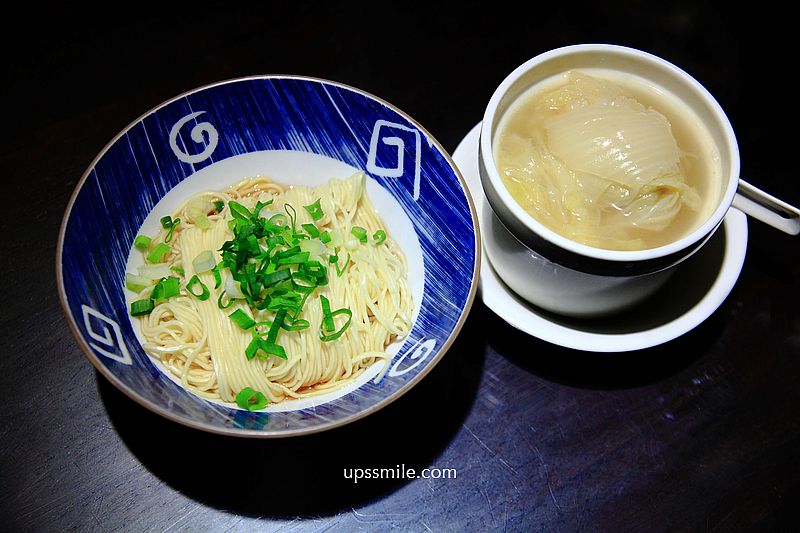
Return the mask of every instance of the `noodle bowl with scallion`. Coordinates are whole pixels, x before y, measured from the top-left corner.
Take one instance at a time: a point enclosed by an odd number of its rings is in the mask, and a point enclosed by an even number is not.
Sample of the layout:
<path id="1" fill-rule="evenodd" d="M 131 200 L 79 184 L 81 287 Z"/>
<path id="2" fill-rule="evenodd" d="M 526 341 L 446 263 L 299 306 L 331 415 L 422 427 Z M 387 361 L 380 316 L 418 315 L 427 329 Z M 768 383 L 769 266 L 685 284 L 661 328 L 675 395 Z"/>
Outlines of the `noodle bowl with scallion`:
<path id="1" fill-rule="evenodd" d="M 158 235 L 137 237 L 133 247 L 146 259 L 136 272 L 126 274 L 126 287 L 131 293 L 131 314 L 139 322 L 145 352 L 188 391 L 207 399 L 234 403 L 246 410 L 259 410 L 270 404 L 326 394 L 353 383 L 373 365 L 382 365 L 379 376 L 388 368 L 387 346 L 407 336 L 412 326 L 413 298 L 408 282 L 408 267 L 405 255 L 378 214 L 365 190 L 366 175 L 359 171 L 346 179 L 333 179 L 319 186 L 285 186 L 265 177 L 248 178 L 224 190 L 195 194 L 169 215 L 162 218 Z"/>

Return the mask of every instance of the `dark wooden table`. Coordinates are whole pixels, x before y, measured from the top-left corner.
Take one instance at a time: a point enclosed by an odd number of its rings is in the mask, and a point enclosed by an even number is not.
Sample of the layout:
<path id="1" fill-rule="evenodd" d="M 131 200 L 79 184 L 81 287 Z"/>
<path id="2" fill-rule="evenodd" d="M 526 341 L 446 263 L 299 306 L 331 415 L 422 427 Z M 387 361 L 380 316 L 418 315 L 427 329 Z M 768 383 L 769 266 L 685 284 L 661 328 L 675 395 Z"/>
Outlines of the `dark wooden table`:
<path id="1" fill-rule="evenodd" d="M 692 531 L 770 530 L 793 524 L 800 499 L 800 255 L 797 240 L 752 220 L 745 267 L 729 298 L 712 317 L 687 335 L 658 348 L 634 353 L 598 355 L 561 349 L 515 331 L 477 300 L 460 337 L 433 372 L 403 398 L 366 419 L 326 433 L 280 441 L 256 441 L 210 435 L 166 421 L 134 403 L 96 373 L 68 330 L 56 292 L 54 260 L 58 229 L 69 195 L 95 155 L 120 129 L 157 104 L 187 90 L 222 79 L 262 73 L 304 74 L 339 81 L 373 92 L 412 115 L 450 151 L 479 119 L 496 84 L 519 63 L 549 48 L 583 42 L 609 42 L 642 48 L 676 63 L 705 84 L 726 109 L 739 138 L 744 178 L 793 204 L 800 204 L 797 164 L 798 93 L 793 23 L 762 2 L 744 9 L 679 2 L 655 9 L 647 3 L 534 3 L 523 12 L 492 15 L 503 3 L 450 7 L 330 3 L 321 8 L 303 2 L 290 9 L 274 5 L 152 7 L 136 3 L 82 12 L 72 4 L 57 8 L 31 7 L 4 14 L 0 161 L 3 182 L 0 392 L 0 530 L 251 531 Z M 456 469 L 456 479 L 346 480 L 345 468 Z"/>

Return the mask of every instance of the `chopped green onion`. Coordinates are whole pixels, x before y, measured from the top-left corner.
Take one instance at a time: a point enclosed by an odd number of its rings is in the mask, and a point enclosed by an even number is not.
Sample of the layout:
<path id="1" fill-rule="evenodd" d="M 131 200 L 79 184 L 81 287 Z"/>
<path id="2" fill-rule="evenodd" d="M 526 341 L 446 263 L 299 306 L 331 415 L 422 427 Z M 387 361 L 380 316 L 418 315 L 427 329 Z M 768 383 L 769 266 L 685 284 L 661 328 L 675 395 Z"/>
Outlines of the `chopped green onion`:
<path id="1" fill-rule="evenodd" d="M 312 292 L 318 285 L 318 280 L 313 276 L 298 272 L 291 275 L 293 287 L 299 292 L 305 293 Z"/>
<path id="2" fill-rule="evenodd" d="M 288 359 L 283 347 L 271 341 L 263 339 L 254 332 L 252 341 L 249 344 L 245 350 L 245 355 L 248 360 L 251 360 L 257 356 L 261 359 L 266 360 L 271 354 L 284 359 Z M 263 356 L 258 352 L 262 352 L 266 355 Z"/>
<path id="3" fill-rule="evenodd" d="M 210 292 L 207 286 L 201 281 L 199 277 L 195 274 L 186 285 L 186 290 L 195 297 L 199 300 L 203 301 L 207 300 L 210 296 Z M 193 290 L 196 285 L 200 285 L 202 291 L 198 294 Z"/>
<path id="4" fill-rule="evenodd" d="M 276 314 L 273 322 L 269 330 L 266 338 L 267 342 L 273 343 L 276 341 L 279 331 L 283 324 L 283 322 L 287 313 L 286 309 L 280 309 Z"/>
<path id="5" fill-rule="evenodd" d="M 267 237 L 266 243 L 271 252 L 276 245 L 287 245 L 286 240 L 281 236 L 276 236 L 272 237 Z"/>
<path id="6" fill-rule="evenodd" d="M 166 300 L 174 296 L 177 296 L 180 292 L 180 279 L 173 277 L 164 277 L 155 286 L 151 294 L 151 298 L 157 301 L 160 300 Z"/>
<path id="7" fill-rule="evenodd" d="M 292 277 L 290 269 L 281 269 L 273 272 L 262 277 L 262 284 L 266 287 L 270 287 L 282 281 L 288 280 Z"/>
<path id="8" fill-rule="evenodd" d="M 379 245 L 383 243 L 386 239 L 387 236 L 385 231 L 380 229 L 373 234 L 373 241 L 375 245 Z"/>
<path id="9" fill-rule="evenodd" d="M 296 234 L 296 219 L 297 217 L 295 208 L 289 203 L 284 204 L 284 209 L 289 216 L 291 224 L 292 232 Z"/>
<path id="10" fill-rule="evenodd" d="M 152 284 L 152 280 L 144 276 L 132 274 L 126 272 L 125 279 L 125 287 L 134 292 L 139 293 L 147 287 L 148 287 Z"/>
<path id="11" fill-rule="evenodd" d="M 328 285 L 327 268 L 319 261 L 314 260 L 301 263 L 298 272 L 301 278 L 313 279 L 317 285 Z"/>
<path id="12" fill-rule="evenodd" d="M 224 201 L 220 200 L 217 200 L 213 202 L 214 208 L 215 211 L 220 212 L 224 209 Z"/>
<path id="13" fill-rule="evenodd" d="M 322 326 L 325 330 L 329 332 L 334 330 L 334 325 L 333 318 L 331 314 L 331 309 L 329 300 L 323 295 L 320 295 L 321 305 L 323 313 L 323 319 Z"/>
<path id="14" fill-rule="evenodd" d="M 214 288 L 217 289 L 222 284 L 221 277 L 219 270 L 223 266 L 220 262 L 220 264 L 215 265 L 211 270 L 215 280 L 215 284 Z"/>
<path id="15" fill-rule="evenodd" d="M 275 253 L 272 257 L 272 262 L 276 262 L 281 259 L 287 257 L 294 255 L 302 251 L 300 246 L 294 246 L 283 251 Z"/>
<path id="16" fill-rule="evenodd" d="M 269 300 L 267 307 L 268 310 L 277 311 L 283 310 L 284 311 L 299 311 L 299 303 L 302 298 L 298 293 L 292 292 L 284 295 L 272 296 Z"/>
<path id="17" fill-rule="evenodd" d="M 138 235 L 134 241 L 134 246 L 138 249 L 143 251 L 148 250 L 153 240 L 149 237 L 144 235 Z"/>
<path id="18" fill-rule="evenodd" d="M 220 246 L 218 263 L 211 262 L 203 269 L 210 269 L 215 278 L 215 289 L 221 290 L 217 303 L 221 309 L 228 309 L 236 300 L 249 305 L 228 315 L 240 328 L 251 330 L 253 338 L 244 351 L 247 359 L 266 359 L 273 355 L 286 358 L 286 352 L 279 342 L 280 330 L 296 331 L 312 327 L 301 314 L 307 299 L 320 287 L 328 285 L 328 264 L 335 263 L 340 277 L 352 261 L 349 254 L 343 264 L 338 258 L 341 250 L 356 250 L 360 241 L 368 242 L 368 230 L 356 226 L 354 236 L 344 243 L 340 231 L 334 230 L 323 230 L 314 223 L 301 223 L 294 205 L 287 203 L 283 206 L 285 214 L 264 209 L 272 202 L 257 202 L 253 209 L 232 200 L 228 205 L 231 216 L 227 223 L 234 236 Z M 323 340 L 332 340 L 344 334 L 352 319 L 352 312 L 346 308 L 331 311 L 329 300 L 326 305 L 320 336 Z M 313 203 L 304 207 L 314 221 L 324 218 L 320 198 Z M 274 317 L 267 321 L 258 322 L 253 314 L 259 311 L 274 312 Z M 200 265 L 193 264 L 196 272 L 201 272 Z M 374 241 L 380 240 L 380 232 L 373 236 Z M 346 314 L 346 320 L 336 318 Z M 226 269 L 223 280 L 222 269 Z M 343 325 L 337 332 L 337 325 Z"/>
<path id="19" fill-rule="evenodd" d="M 341 308 L 335 311 L 331 311 L 329 301 L 322 295 L 320 295 L 323 311 L 323 319 L 320 325 L 320 339 L 325 342 L 338 339 L 348 328 L 352 319 L 352 311 L 348 308 Z M 346 315 L 347 319 L 339 330 L 333 332 L 334 326 L 334 318 L 340 315 Z M 325 333 L 326 331 L 333 333 Z"/>
<path id="20" fill-rule="evenodd" d="M 172 266 L 171 268 L 170 266 L 170 270 L 180 275 L 180 276 L 184 276 L 185 274 L 184 270 L 181 268 L 176 266 Z"/>
<path id="21" fill-rule="evenodd" d="M 283 359 L 288 359 L 284 349 L 282 346 L 259 338 L 259 349 L 267 354 L 274 355 Z"/>
<path id="22" fill-rule="evenodd" d="M 173 232 L 180 223 L 181 222 L 180 218 L 172 219 L 170 215 L 160 218 L 161 225 L 164 229 L 168 230 L 168 232 L 164 239 L 165 244 L 166 243 L 170 242 L 173 236 Z"/>
<path id="23" fill-rule="evenodd" d="M 252 214 L 246 207 L 239 203 L 234 201 L 229 201 L 228 206 L 230 210 L 232 215 L 235 219 L 240 220 L 246 223 L 250 221 Z"/>
<path id="24" fill-rule="evenodd" d="M 212 270 L 216 266 L 216 262 L 212 251 L 206 250 L 201 252 L 193 259 L 192 264 L 193 268 L 196 273 L 201 273 L 206 272 Z"/>
<path id="25" fill-rule="evenodd" d="M 272 204 L 274 200 L 270 199 L 272 200 L 266 201 L 268 202 L 257 201 L 255 208 L 254 206 L 253 215 L 253 220 L 256 220 L 259 216 L 260 212 L 263 208 Z"/>
<path id="26" fill-rule="evenodd" d="M 360 226 L 352 226 L 351 232 L 361 243 L 366 244 L 368 239 L 367 238 L 367 230 Z"/>
<path id="27" fill-rule="evenodd" d="M 289 217 L 282 213 L 275 213 L 268 219 L 268 223 L 273 226 L 275 226 L 281 229 L 289 225 Z"/>
<path id="28" fill-rule="evenodd" d="M 302 224 L 301 227 L 306 230 L 306 231 L 312 238 L 316 238 L 320 236 L 320 232 L 316 225 L 307 223 L 306 224 Z"/>
<path id="29" fill-rule="evenodd" d="M 347 257 L 344 263 L 345 264 L 340 267 L 337 260 L 336 264 L 337 276 L 341 277 L 345 271 L 350 261 L 351 257 L 349 253 L 348 253 Z"/>
<path id="30" fill-rule="evenodd" d="M 320 220 L 325 215 L 321 207 L 321 199 L 317 199 L 313 204 L 303 206 L 306 210 L 311 216 L 314 221 Z"/>
<path id="31" fill-rule="evenodd" d="M 256 355 L 256 354 L 259 349 L 259 345 L 260 337 L 255 336 L 248 345 L 245 350 L 245 355 L 248 360 L 252 360 Z"/>
<path id="32" fill-rule="evenodd" d="M 147 261 L 151 263 L 159 263 L 163 261 L 165 257 L 170 251 L 169 246 L 163 243 L 157 243 L 153 248 L 147 256 Z"/>
<path id="33" fill-rule="evenodd" d="M 226 291 L 223 290 L 220 294 L 218 298 L 218 307 L 221 309 L 226 309 L 232 306 L 234 302 L 234 299 L 229 297 L 228 302 L 227 304 L 223 304 L 223 297 L 226 296 Z"/>
<path id="34" fill-rule="evenodd" d="M 309 252 L 300 252 L 293 255 L 287 257 L 283 257 L 277 260 L 274 264 L 281 265 L 286 265 L 299 264 L 308 261 L 309 257 Z"/>
<path id="35" fill-rule="evenodd" d="M 311 326 L 308 320 L 302 319 L 295 319 L 293 320 L 284 320 L 284 323 L 282 324 L 282 328 L 288 331 L 294 331 L 306 329 Z"/>
<path id="36" fill-rule="evenodd" d="M 235 399 L 238 406 L 249 411 L 254 411 L 262 409 L 268 404 L 268 400 L 264 394 L 249 387 L 245 387 L 236 395 Z"/>
<path id="37" fill-rule="evenodd" d="M 251 342 L 245 350 L 245 354 L 248 360 L 250 360 L 257 356 L 261 359 L 267 360 L 270 354 L 287 360 L 287 357 L 284 348 L 280 345 L 267 341 L 256 336 Z M 260 355 L 259 352 L 264 352 L 265 356 Z"/>
<path id="38" fill-rule="evenodd" d="M 242 329 L 245 330 L 249 329 L 257 323 L 241 309 L 237 309 L 232 313 L 228 316 Z"/>
<path id="39" fill-rule="evenodd" d="M 154 308 L 154 301 L 150 298 L 142 299 L 131 302 L 130 311 L 132 316 L 139 316 L 149 314 Z"/>

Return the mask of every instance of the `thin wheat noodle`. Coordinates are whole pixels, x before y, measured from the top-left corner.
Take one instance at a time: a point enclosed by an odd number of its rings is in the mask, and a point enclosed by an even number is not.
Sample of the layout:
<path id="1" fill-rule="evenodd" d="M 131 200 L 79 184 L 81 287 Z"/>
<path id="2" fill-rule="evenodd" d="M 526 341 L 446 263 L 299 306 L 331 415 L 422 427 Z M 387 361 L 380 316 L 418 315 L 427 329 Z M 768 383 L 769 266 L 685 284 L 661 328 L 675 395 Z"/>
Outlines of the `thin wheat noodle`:
<path id="1" fill-rule="evenodd" d="M 245 179 L 224 191 L 210 191 L 197 196 L 210 201 L 223 200 L 223 211 L 208 216 L 210 227 L 202 229 L 193 223 L 187 209 L 194 198 L 187 199 L 171 216 L 182 220 L 174 231 L 170 246 L 169 265 L 183 271 L 182 288 L 195 273 L 210 291 L 210 297 L 203 302 L 181 290 L 181 296 L 157 304 L 151 314 L 139 318 L 145 351 L 154 358 L 188 390 L 204 398 L 233 402 L 237 393 L 246 386 L 261 391 L 271 403 L 328 393 L 354 381 L 374 364 L 382 365 L 379 376 L 388 368 L 387 346 L 410 332 L 413 306 L 405 256 L 366 195 L 364 173 L 357 173 L 346 180 L 335 179 L 315 188 L 301 186 L 285 187 L 265 177 Z M 253 336 L 240 328 L 227 315 L 242 307 L 257 321 L 266 320 L 269 312 L 252 310 L 241 299 L 223 311 L 217 303 L 225 281 L 217 289 L 211 272 L 196 273 L 191 261 L 202 252 L 211 249 L 217 262 L 221 260 L 219 250 L 232 236 L 227 223 L 231 218 L 227 202 L 234 200 L 248 207 L 271 199 L 275 201 L 263 211 L 280 212 L 286 203 L 294 207 L 298 224 L 313 223 L 340 240 L 340 262 L 351 256 L 342 275 L 338 276 L 334 265 L 328 266 L 329 285 L 316 288 L 303 307 L 302 316 L 312 325 L 303 331 L 280 331 L 280 341 L 288 358 L 247 359 L 243 353 Z M 323 317 L 319 295 L 328 297 L 332 309 L 347 307 L 352 313 L 350 327 L 335 341 L 321 342 L 318 332 Z M 362 226 L 370 236 L 378 230 L 385 230 L 388 236 L 382 245 L 362 244 L 351 235 L 352 226 Z M 318 199 L 325 215 L 315 222 L 303 207 Z M 163 239 L 164 230 L 156 238 Z"/>

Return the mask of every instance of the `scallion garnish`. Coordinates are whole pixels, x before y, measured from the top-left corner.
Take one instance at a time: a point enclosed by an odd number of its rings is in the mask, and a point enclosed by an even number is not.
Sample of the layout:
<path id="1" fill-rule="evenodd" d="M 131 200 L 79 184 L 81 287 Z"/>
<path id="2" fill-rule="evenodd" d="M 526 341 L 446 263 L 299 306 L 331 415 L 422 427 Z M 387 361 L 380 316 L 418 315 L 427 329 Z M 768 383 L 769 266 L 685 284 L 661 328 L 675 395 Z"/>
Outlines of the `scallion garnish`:
<path id="1" fill-rule="evenodd" d="M 224 208 L 224 201 L 220 200 L 213 201 L 214 209 L 217 213 L 221 212 Z"/>
<path id="2" fill-rule="evenodd" d="M 164 239 L 165 244 L 166 243 L 170 242 L 173 236 L 174 231 L 181 221 L 180 218 L 173 219 L 168 215 L 161 218 L 160 221 L 161 224 L 164 229 L 168 230 L 167 234 Z"/>
<path id="3" fill-rule="evenodd" d="M 232 313 L 229 316 L 241 329 L 245 330 L 249 329 L 257 323 L 241 309 L 237 309 Z"/>
<path id="4" fill-rule="evenodd" d="M 257 357 L 264 360 L 268 359 L 269 355 L 274 355 L 283 359 L 287 359 L 287 356 L 283 347 L 280 345 L 263 338 L 254 333 L 253 339 L 245 350 L 245 355 L 248 360 Z"/>
<path id="5" fill-rule="evenodd" d="M 334 331 L 334 323 L 329 300 L 323 295 L 320 295 L 321 305 L 323 313 L 323 318 L 322 325 L 323 329 L 329 332 Z"/>
<path id="6" fill-rule="evenodd" d="M 281 282 L 286 280 L 291 279 L 292 275 L 290 269 L 281 269 L 264 275 L 262 278 L 262 285 L 265 287 L 271 287 Z"/>
<path id="7" fill-rule="evenodd" d="M 138 235 L 134 241 L 134 245 L 137 249 L 145 251 L 149 248 L 152 242 L 151 238 L 145 235 Z"/>
<path id="8" fill-rule="evenodd" d="M 148 262 L 153 263 L 159 263 L 163 261 L 165 257 L 170 251 L 169 246 L 163 243 L 157 243 L 149 253 L 146 258 Z"/>
<path id="9" fill-rule="evenodd" d="M 274 320 L 269 329 L 266 340 L 271 343 L 273 343 L 277 340 L 277 336 L 285 318 L 287 313 L 286 309 L 281 309 L 276 312 Z"/>
<path id="10" fill-rule="evenodd" d="M 229 316 L 240 328 L 251 331 L 253 339 L 245 349 L 246 359 L 266 359 L 271 356 L 286 358 L 286 353 L 280 341 L 281 329 L 289 332 L 308 329 L 311 323 L 300 315 L 306 302 L 318 287 L 328 286 L 328 262 L 336 262 L 336 252 L 325 258 L 337 246 L 342 246 L 340 233 L 321 229 L 314 223 L 299 224 L 295 207 L 284 203 L 285 214 L 264 209 L 273 202 L 258 201 L 252 209 L 236 201 L 228 201 L 227 206 L 232 218 L 226 222 L 234 236 L 219 248 L 217 257 L 214 251 L 205 251 L 197 256 L 192 263 L 194 273 L 211 272 L 215 282 L 214 289 L 222 289 L 217 300 L 219 309 L 228 309 L 236 302 L 246 303 L 255 315 L 248 313 L 246 307 L 231 312 Z M 332 340 L 341 336 L 349 326 L 352 315 L 349 309 L 331 310 L 328 301 L 320 333 L 322 340 Z M 187 291 L 200 299 L 209 290 L 195 274 L 186 286 Z M 304 207 L 315 222 L 325 216 L 318 198 L 314 203 Z M 337 264 L 337 272 L 340 277 L 350 262 L 349 254 L 344 264 Z M 347 314 L 347 319 L 337 331 L 335 318 Z M 167 247 L 160 250 L 164 254 L 152 259 L 163 260 L 169 251 Z M 255 317 L 265 313 L 272 318 L 258 322 Z M 161 225 L 177 224 L 166 216 Z M 225 206 L 215 202 L 214 209 L 220 212 Z M 359 242 L 353 238 L 348 244 L 355 246 Z M 227 270 L 223 280 L 222 269 Z"/>
<path id="11" fill-rule="evenodd" d="M 372 238 L 375 245 L 379 245 L 383 243 L 386 239 L 387 236 L 385 231 L 381 229 L 379 229 L 374 233 Z"/>
<path id="12" fill-rule="evenodd" d="M 367 230 L 360 226 L 352 226 L 351 232 L 362 244 L 366 244 L 368 239 L 367 236 Z"/>
<path id="13" fill-rule="evenodd" d="M 284 349 L 281 345 L 260 339 L 259 342 L 259 349 L 269 355 L 274 355 L 281 358 L 285 360 L 288 359 Z"/>
<path id="14" fill-rule="evenodd" d="M 313 224 L 305 223 L 307 224 L 302 224 L 301 226 L 308 234 L 310 237 L 315 238 L 320 237 L 320 232 L 318 228 Z"/>
<path id="15" fill-rule="evenodd" d="M 170 270 L 176 273 L 181 276 L 184 276 L 185 274 L 184 270 L 181 268 L 176 266 L 172 266 L 171 265 Z"/>
<path id="16" fill-rule="evenodd" d="M 321 199 L 317 199 L 316 201 L 309 205 L 303 206 L 310 215 L 314 221 L 317 221 L 324 217 L 324 212 L 321 207 Z"/>
<path id="17" fill-rule="evenodd" d="M 288 204 L 284 204 L 284 208 L 288 215 L 290 220 L 291 224 L 292 233 L 296 233 L 296 221 L 297 217 L 295 208 L 290 204 L 286 203 Z"/>
<path id="18" fill-rule="evenodd" d="M 164 277 L 155 286 L 151 294 L 151 299 L 158 301 L 163 301 L 180 294 L 180 279 L 173 277 Z"/>
<path id="19" fill-rule="evenodd" d="M 300 264 L 308 261 L 309 257 L 309 252 L 300 252 L 292 255 L 279 258 L 275 263 L 277 265 L 291 265 Z"/>
<path id="20" fill-rule="evenodd" d="M 235 399 L 238 406 L 249 411 L 254 411 L 262 409 L 268 404 L 268 400 L 264 394 L 249 387 L 245 387 L 236 395 Z"/>
<path id="21" fill-rule="evenodd" d="M 195 297 L 199 300 L 203 301 L 207 300 L 210 296 L 210 292 L 207 286 L 201 281 L 199 277 L 195 274 L 186 285 L 186 290 Z M 195 292 L 195 287 L 199 285 L 200 289 L 199 293 Z"/>
<path id="22" fill-rule="evenodd" d="M 142 299 L 131 302 L 130 311 L 132 316 L 140 316 L 149 314 L 154 308 L 154 301 L 150 298 L 145 298 L 147 299 Z"/>
<path id="23" fill-rule="evenodd" d="M 211 271 L 215 281 L 215 285 L 214 288 L 217 289 L 222 284 L 221 277 L 219 270 L 223 266 L 221 262 L 212 268 Z"/>
<path id="24" fill-rule="evenodd" d="M 282 328 L 288 331 L 294 331 L 306 329 L 311 326 L 310 325 L 309 321 L 305 319 L 289 319 L 285 318 L 283 323 Z"/>
<path id="25" fill-rule="evenodd" d="M 350 324 L 352 319 L 352 311 L 348 308 L 341 308 L 331 312 L 329 300 L 325 296 L 320 295 L 323 312 L 323 319 L 320 325 L 320 339 L 323 341 L 329 341 L 338 339 L 346 331 Z M 334 318 L 340 315 L 345 315 L 348 317 L 342 327 L 335 331 Z"/>
<path id="26" fill-rule="evenodd" d="M 337 272 L 337 277 L 341 277 L 345 271 L 350 261 L 351 257 L 350 253 L 348 253 L 344 265 L 340 266 L 337 260 L 335 264 Z"/>
<path id="27" fill-rule="evenodd" d="M 228 298 L 228 303 L 226 304 L 223 303 L 223 299 L 226 295 L 226 291 L 223 290 L 219 295 L 217 304 L 220 309 L 226 309 L 230 307 L 234 304 L 234 299 L 232 298 Z"/>
<path id="28" fill-rule="evenodd" d="M 250 211 L 246 207 L 239 203 L 234 201 L 229 201 L 228 206 L 234 219 L 245 223 L 249 223 L 252 215 Z"/>

